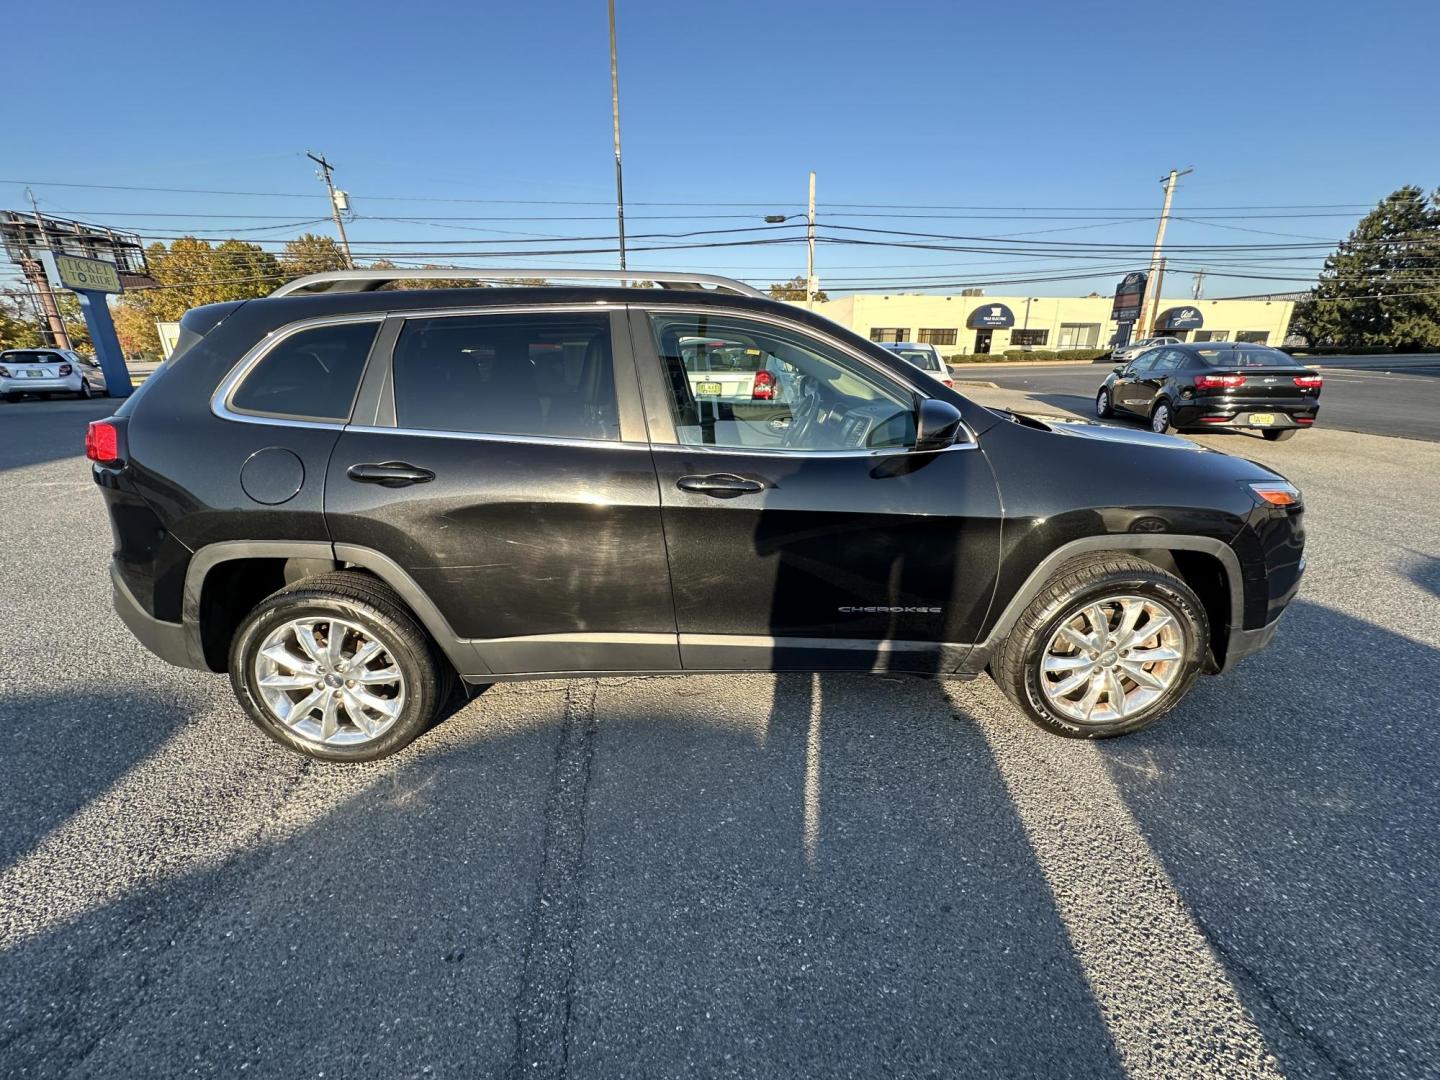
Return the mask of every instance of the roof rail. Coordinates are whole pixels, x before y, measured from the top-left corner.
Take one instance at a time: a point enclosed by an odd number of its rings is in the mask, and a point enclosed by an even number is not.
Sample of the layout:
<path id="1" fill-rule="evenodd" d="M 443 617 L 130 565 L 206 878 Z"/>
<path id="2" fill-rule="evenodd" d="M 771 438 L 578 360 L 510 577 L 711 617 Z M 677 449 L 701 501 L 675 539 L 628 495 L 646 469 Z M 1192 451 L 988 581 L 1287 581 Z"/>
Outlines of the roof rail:
<path id="1" fill-rule="evenodd" d="M 521 280 L 576 280 L 654 282 L 663 288 L 699 290 L 708 285 L 719 291 L 751 297 L 766 298 L 766 294 L 737 280 L 715 275 L 683 273 L 667 271 L 576 269 L 541 269 L 529 267 L 491 269 L 449 268 L 408 268 L 329 271 L 308 275 L 286 283 L 272 292 L 271 297 L 320 292 L 364 292 L 377 290 L 393 281 L 434 279 L 445 280 L 465 279 L 480 282 L 493 281 L 513 284 Z"/>

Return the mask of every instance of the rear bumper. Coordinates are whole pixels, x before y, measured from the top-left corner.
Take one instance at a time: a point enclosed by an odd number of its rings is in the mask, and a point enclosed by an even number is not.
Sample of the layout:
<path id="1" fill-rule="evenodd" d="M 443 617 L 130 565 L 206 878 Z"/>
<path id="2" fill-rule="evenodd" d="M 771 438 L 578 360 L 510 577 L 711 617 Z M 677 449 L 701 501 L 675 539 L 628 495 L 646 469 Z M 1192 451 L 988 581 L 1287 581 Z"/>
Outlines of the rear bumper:
<path id="1" fill-rule="evenodd" d="M 1283 399 L 1277 401 L 1220 399 L 1209 400 L 1197 398 L 1191 401 L 1177 403 L 1173 422 L 1178 427 L 1191 427 L 1202 430 L 1214 428 L 1265 429 L 1303 428 L 1313 426 L 1318 414 L 1318 402 Z M 1255 413 L 1271 417 L 1271 423 L 1254 423 L 1251 419 Z"/>
<path id="2" fill-rule="evenodd" d="M 76 375 L 51 378 L 0 378 L 0 393 L 78 392 L 81 387 L 81 377 Z"/>
<path id="3" fill-rule="evenodd" d="M 116 563 L 112 561 L 110 567 L 114 607 L 121 620 L 142 645 L 157 656 L 173 665 L 202 670 L 210 670 L 202 659 L 198 660 L 192 653 L 190 636 L 183 624 L 158 619 L 145 610 L 124 582 Z"/>
<path id="4" fill-rule="evenodd" d="M 1280 621 L 1278 616 L 1273 622 L 1256 629 L 1232 629 L 1228 638 L 1224 663 L 1219 669 L 1219 673 L 1228 672 L 1241 660 L 1262 650 L 1268 646 L 1276 633 Z"/>

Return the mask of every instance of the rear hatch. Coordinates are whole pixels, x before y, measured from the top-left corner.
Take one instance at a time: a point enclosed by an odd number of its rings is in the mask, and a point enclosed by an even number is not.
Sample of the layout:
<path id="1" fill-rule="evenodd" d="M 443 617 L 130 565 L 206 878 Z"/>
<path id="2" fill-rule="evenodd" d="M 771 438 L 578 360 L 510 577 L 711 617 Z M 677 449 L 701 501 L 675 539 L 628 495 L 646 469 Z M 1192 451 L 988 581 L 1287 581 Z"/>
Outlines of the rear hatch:
<path id="1" fill-rule="evenodd" d="M 31 378 L 38 379 L 58 379 L 70 373 L 68 362 L 52 354 L 20 352 L 10 352 L 0 356 L 0 366 L 8 370 L 12 378 L 22 380 Z M 62 372 L 62 366 L 67 369 Z"/>

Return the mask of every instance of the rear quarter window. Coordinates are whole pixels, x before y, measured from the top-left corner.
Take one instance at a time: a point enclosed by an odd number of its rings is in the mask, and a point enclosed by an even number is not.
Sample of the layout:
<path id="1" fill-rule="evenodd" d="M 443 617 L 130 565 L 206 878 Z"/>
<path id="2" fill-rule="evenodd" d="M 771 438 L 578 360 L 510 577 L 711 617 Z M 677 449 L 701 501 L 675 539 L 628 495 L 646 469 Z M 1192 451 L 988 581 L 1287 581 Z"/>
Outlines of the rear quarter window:
<path id="1" fill-rule="evenodd" d="M 378 320 L 313 327 L 289 335 L 267 353 L 249 370 L 228 399 L 231 410 L 265 416 L 326 421 L 348 420 L 372 342 L 380 324 Z"/>

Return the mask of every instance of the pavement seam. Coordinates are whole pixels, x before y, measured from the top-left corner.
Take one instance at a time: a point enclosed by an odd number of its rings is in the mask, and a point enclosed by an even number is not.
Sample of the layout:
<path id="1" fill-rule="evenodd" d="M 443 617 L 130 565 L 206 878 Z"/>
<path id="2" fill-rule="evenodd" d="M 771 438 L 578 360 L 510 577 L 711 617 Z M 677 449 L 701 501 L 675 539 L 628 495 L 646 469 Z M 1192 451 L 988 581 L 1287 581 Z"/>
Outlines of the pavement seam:
<path id="1" fill-rule="evenodd" d="M 550 790 L 546 800 L 543 851 L 522 964 L 522 976 L 515 1009 L 516 1039 L 510 1073 L 513 1078 L 562 1078 L 568 1074 L 569 1030 L 573 1007 L 573 982 L 576 946 L 583 902 L 580 884 L 586 837 L 586 807 L 598 724 L 596 716 L 597 681 L 585 680 L 567 686 L 563 724 L 557 741 Z"/>

